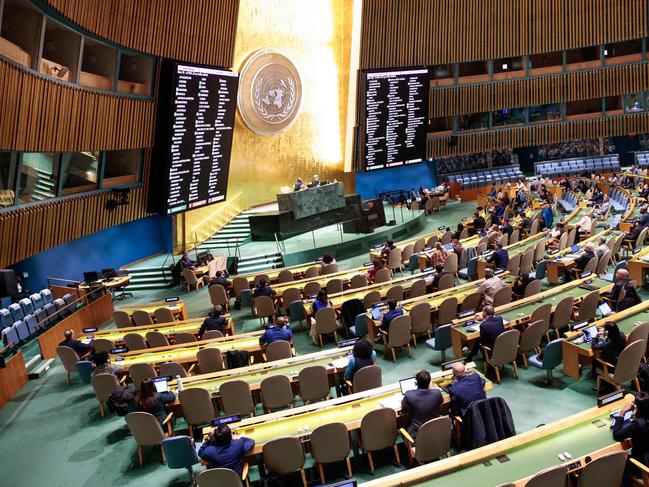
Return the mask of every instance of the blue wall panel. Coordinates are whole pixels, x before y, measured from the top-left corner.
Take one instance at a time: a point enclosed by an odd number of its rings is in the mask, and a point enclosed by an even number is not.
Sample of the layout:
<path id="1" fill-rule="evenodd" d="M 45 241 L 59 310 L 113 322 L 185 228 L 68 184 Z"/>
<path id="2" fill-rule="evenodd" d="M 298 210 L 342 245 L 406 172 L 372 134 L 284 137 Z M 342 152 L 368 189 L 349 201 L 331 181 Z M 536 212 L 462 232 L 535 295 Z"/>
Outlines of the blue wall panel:
<path id="1" fill-rule="evenodd" d="M 356 172 L 356 191 L 364 199 L 375 198 L 378 192 L 405 189 L 414 189 L 416 192 L 420 186 L 429 187 L 436 186 L 436 176 L 435 165 L 432 161 L 413 165 L 367 172 Z"/>
<path id="2" fill-rule="evenodd" d="M 119 269 L 119 267 L 160 252 L 170 252 L 172 245 L 172 217 L 152 216 L 117 226 L 71 241 L 38 254 L 17 263 L 12 266 L 18 275 L 23 272 L 29 272 L 29 278 L 25 286 L 32 290 L 38 290 L 47 287 L 46 277 L 55 277 L 82 281 L 84 271 L 99 271 L 103 268 L 112 268 Z"/>

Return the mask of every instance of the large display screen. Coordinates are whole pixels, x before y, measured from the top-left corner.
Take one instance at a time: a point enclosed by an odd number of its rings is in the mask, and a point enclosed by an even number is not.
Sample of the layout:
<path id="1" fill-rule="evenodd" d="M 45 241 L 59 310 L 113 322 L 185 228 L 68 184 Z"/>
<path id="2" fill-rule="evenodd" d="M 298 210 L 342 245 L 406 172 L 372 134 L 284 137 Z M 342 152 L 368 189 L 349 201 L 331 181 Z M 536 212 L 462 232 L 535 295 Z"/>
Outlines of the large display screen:
<path id="1" fill-rule="evenodd" d="M 168 152 L 168 171 L 163 181 L 167 184 L 166 199 L 163 205 L 162 212 L 169 214 L 185 211 L 226 200 L 239 74 L 219 68 L 173 63 L 172 68 L 172 99 L 169 105 L 170 131 L 170 143 L 166 145 Z"/>
<path id="2" fill-rule="evenodd" d="M 428 125 L 427 121 L 429 82 L 429 71 L 424 68 L 405 68 L 396 70 L 364 72 L 365 97 L 363 110 L 364 114 L 363 137 L 364 167 L 366 171 L 400 166 L 422 162 L 425 156 Z"/>

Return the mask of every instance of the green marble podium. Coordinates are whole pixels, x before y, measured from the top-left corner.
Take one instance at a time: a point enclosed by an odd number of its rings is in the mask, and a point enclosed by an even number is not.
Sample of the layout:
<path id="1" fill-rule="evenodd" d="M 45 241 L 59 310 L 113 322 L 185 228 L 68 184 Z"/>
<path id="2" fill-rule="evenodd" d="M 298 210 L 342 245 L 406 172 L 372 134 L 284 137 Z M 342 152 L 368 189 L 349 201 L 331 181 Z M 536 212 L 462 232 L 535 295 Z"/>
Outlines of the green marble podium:
<path id="1" fill-rule="evenodd" d="M 294 219 L 299 219 L 337 209 L 345 206 L 345 200 L 343 186 L 343 182 L 334 182 L 316 187 L 294 192 L 279 194 L 277 196 L 278 207 L 280 212 L 291 211 Z"/>

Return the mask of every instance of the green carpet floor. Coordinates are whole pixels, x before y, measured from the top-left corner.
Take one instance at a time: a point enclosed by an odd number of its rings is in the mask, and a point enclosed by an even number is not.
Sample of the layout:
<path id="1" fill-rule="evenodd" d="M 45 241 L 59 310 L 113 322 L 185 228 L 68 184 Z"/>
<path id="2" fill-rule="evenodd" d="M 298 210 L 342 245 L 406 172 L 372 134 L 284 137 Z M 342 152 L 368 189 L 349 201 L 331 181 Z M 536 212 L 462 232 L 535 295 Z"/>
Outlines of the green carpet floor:
<path id="1" fill-rule="evenodd" d="M 66 384 L 64 371 L 58 361 L 42 378 L 30 381 L 0 412 L 0 458 L 2 462 L 2 485 L 11 486 L 158 486 L 165 487 L 189 485 L 186 471 L 169 469 L 159 461 L 159 449 L 145 448 L 145 464 L 141 469 L 137 464 L 136 446 L 122 418 L 112 415 L 102 419 L 99 414 L 99 407 L 91 387 L 82 385 L 75 376 L 71 387 Z M 523 432 L 593 406 L 596 402 L 592 381 L 586 378 L 577 381 L 562 377 L 560 368 L 554 372 L 557 379 L 551 388 L 544 385 L 545 372 L 535 369 L 520 369 L 520 380 L 515 380 L 511 367 L 506 367 L 501 384 L 496 386 L 488 395 L 503 397 L 511 408 L 517 431 Z M 409 359 L 405 351 L 399 355 L 397 365 L 383 357 L 382 347 L 377 347 L 377 363 L 383 370 L 384 384 L 393 383 L 424 368 L 432 372 L 438 370 L 439 355 L 421 344 L 413 350 L 413 359 Z M 176 288 L 157 292 L 142 292 L 123 303 L 147 302 L 168 296 L 179 295 L 186 301 L 189 317 L 204 316 L 210 308 L 207 289 L 188 294 Z M 425 232 L 446 224 L 454 225 L 474 208 L 474 203 L 450 203 L 448 210 L 430 217 Z M 260 323 L 246 310 L 233 312 L 237 333 L 258 329 Z M 407 468 L 392 465 L 393 457 L 379 457 L 376 476 L 382 476 Z M 295 344 L 299 354 L 311 353 L 319 349 L 311 345 L 306 333 L 295 333 Z M 361 456 L 353 461 L 354 472 L 360 482 L 374 478 L 368 474 L 365 458 Z M 367 253 L 341 262 L 341 268 L 349 268 L 367 261 Z M 342 469 L 327 469 L 329 481 L 341 480 Z M 184 422 L 179 421 L 176 427 L 178 435 L 187 431 Z M 309 475 L 317 486 L 315 470 L 310 468 Z M 36 345 L 30 344 L 25 351 L 33 353 Z M 252 468 L 252 477 L 257 477 L 256 468 Z M 408 458 L 403 450 L 402 460 Z M 335 346 L 328 342 L 327 349 Z"/>

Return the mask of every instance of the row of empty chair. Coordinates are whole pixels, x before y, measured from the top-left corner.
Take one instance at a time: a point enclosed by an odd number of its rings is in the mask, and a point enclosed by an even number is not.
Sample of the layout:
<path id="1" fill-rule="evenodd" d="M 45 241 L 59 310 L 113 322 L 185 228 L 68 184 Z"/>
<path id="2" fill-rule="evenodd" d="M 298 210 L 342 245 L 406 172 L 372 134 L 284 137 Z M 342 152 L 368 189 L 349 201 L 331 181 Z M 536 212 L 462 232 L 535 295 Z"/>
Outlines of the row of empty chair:
<path id="1" fill-rule="evenodd" d="M 575 210 L 579 203 L 579 198 L 574 192 L 570 191 L 564 191 L 561 197 L 557 200 L 557 204 L 562 207 L 565 211 L 569 213 Z"/>
<path id="2" fill-rule="evenodd" d="M 640 167 L 645 168 L 649 167 L 649 151 L 645 152 L 636 152 L 635 155 L 635 160 L 636 164 Z"/>
<path id="3" fill-rule="evenodd" d="M 463 189 L 471 189 L 488 186 L 497 186 L 503 184 L 520 182 L 525 179 L 519 165 L 509 166 L 457 174 L 448 175 L 448 183 L 458 183 L 462 184 Z"/>
<path id="4" fill-rule="evenodd" d="M 629 202 L 629 198 L 627 193 L 619 189 L 612 187 L 609 191 L 608 195 L 611 206 L 615 212 L 620 213 L 625 211 L 628 206 Z"/>
<path id="5" fill-rule="evenodd" d="M 50 289 L 44 289 L 38 293 L 34 293 L 28 298 L 23 298 L 17 303 L 10 304 L 8 308 L 0 309 L 0 323 L 2 339 L 5 345 L 18 344 L 25 341 L 30 337 L 36 334 L 41 329 L 53 323 L 71 312 L 70 306 L 74 301 L 72 294 L 66 294 L 62 298 L 54 299 Z"/>
<path id="6" fill-rule="evenodd" d="M 585 172 L 592 173 L 607 173 L 619 171 L 620 167 L 619 157 L 616 153 L 611 155 L 595 157 L 585 157 L 539 162 L 535 164 L 536 175 L 551 178 L 569 175 L 580 174 Z"/>

